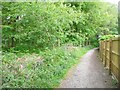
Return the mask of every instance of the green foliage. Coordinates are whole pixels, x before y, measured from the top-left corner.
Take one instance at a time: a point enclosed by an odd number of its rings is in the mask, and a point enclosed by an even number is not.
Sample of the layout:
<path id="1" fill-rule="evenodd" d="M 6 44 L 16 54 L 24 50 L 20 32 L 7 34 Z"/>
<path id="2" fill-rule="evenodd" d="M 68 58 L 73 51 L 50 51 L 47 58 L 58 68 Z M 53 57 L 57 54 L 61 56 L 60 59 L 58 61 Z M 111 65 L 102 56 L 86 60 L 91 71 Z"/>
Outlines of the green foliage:
<path id="1" fill-rule="evenodd" d="M 101 37 L 100 36 L 99 40 L 108 40 L 116 36 L 114 35 L 105 35 Z"/>
<path id="2" fill-rule="evenodd" d="M 88 2 L 57 2 L 53 3 L 49 2 L 43 3 L 45 2 L 39 3 L 41 2 L 30 2 L 24 3 L 20 2 L 16 3 L 12 2 L 6 2 L 2 3 L 2 5 L 3 10 L 2 11 L 2 18 L 3 26 L 2 24 L 3 29 L 2 33 L 3 41 L 2 39 L 3 44 L 2 46 L 4 50 L 8 50 L 11 48 L 15 48 L 13 49 L 21 51 L 21 47 L 24 50 L 29 50 L 29 48 L 39 48 L 43 51 L 47 46 L 50 50 L 54 47 L 59 46 L 66 43 L 71 43 L 71 42 L 75 45 L 81 45 L 87 40 L 91 40 L 93 41 L 91 37 L 95 37 L 96 34 L 102 35 L 111 34 L 117 34 L 117 7 L 113 5 L 108 3 Z"/>
<path id="3" fill-rule="evenodd" d="M 50 48 L 54 46 L 58 46 L 59 44 L 64 43 L 65 38 L 64 31 L 66 29 L 70 29 L 70 25 L 72 25 L 74 20 L 75 22 L 80 15 L 80 14 L 75 12 L 72 8 L 66 7 L 61 3 L 58 3 L 59 7 L 52 3 L 24 3 L 26 4 L 16 3 L 5 3 L 4 5 L 3 3 L 3 8 L 6 8 L 8 4 L 8 6 L 11 10 L 16 9 L 16 4 L 19 6 L 19 4 L 21 5 L 22 9 L 21 13 L 16 15 L 16 11 L 4 10 L 3 13 L 3 25 L 6 24 L 10 23 L 10 25 L 14 27 L 13 29 L 9 30 L 3 27 L 3 43 L 6 43 L 11 44 L 6 47 L 15 47 L 22 43 L 30 45 L 34 45 L 34 47 L 41 48 L 41 49 L 44 48 L 48 47 Z M 6 15 L 6 12 L 11 12 L 8 14 L 10 15 Z M 12 43 L 17 44 L 15 45 L 11 45 Z M 5 20 L 9 18 L 11 20 Z M 17 20 L 12 20 L 13 18 Z M 11 43 L 11 40 L 13 38 L 14 38 L 12 41 Z M 5 34 L 8 33 L 9 35 Z M 9 14 L 11 13 L 12 11 L 12 14 Z M 17 18 L 18 16 L 18 20 Z M 54 12 L 51 12 L 52 11 Z M 4 49 L 4 46 L 3 47 Z"/>
<path id="4" fill-rule="evenodd" d="M 99 45 L 99 41 L 96 36 L 95 38 L 91 39 L 91 42 L 94 47 L 98 47 Z"/>
<path id="5" fill-rule="evenodd" d="M 2 71 L 2 87 L 29 87 L 29 88 L 33 87 L 38 88 L 36 87 L 43 88 L 53 88 L 59 85 L 60 82 L 64 77 L 66 73 L 70 67 L 78 62 L 79 62 L 79 58 L 84 54 L 90 49 L 89 47 L 85 48 L 82 48 L 70 46 L 63 46 L 65 47 L 56 48 L 51 51 L 52 50 L 47 50 L 46 52 L 42 52 L 42 54 L 41 55 L 35 54 L 27 54 L 17 55 L 13 53 L 4 53 L 2 63 L 3 64 Z"/>

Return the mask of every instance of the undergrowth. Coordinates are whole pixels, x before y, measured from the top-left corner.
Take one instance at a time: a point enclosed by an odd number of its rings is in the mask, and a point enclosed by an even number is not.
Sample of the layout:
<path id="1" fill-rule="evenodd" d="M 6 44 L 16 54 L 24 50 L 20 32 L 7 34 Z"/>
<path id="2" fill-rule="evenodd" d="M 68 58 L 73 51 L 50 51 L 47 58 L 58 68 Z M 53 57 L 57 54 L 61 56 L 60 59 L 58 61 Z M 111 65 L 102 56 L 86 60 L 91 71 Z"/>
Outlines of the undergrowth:
<path id="1" fill-rule="evenodd" d="M 58 86 L 65 75 L 70 68 L 71 67 L 75 64 L 79 62 L 79 58 L 85 54 L 90 48 L 91 47 L 84 47 L 86 48 L 78 47 L 68 46 L 64 46 L 62 47 L 52 49 L 54 50 L 49 50 L 49 49 L 43 52 L 37 54 L 33 53 L 34 54 L 25 53 L 21 53 L 17 54 L 13 53 L 3 53 L 2 62 L 2 87 L 26 87 L 33 88 L 31 87 L 38 88 L 53 88 Z"/>

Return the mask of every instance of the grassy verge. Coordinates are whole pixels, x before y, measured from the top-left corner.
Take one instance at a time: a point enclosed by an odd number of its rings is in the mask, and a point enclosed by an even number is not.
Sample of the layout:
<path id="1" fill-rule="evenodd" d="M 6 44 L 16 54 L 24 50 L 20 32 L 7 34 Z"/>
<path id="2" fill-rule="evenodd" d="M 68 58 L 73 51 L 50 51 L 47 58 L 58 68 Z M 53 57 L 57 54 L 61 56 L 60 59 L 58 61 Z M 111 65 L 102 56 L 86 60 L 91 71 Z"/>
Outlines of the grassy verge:
<path id="1" fill-rule="evenodd" d="M 56 87 L 60 84 L 61 80 L 62 80 L 69 69 L 75 64 L 79 62 L 79 58 L 85 54 L 90 48 L 91 47 L 80 48 L 82 47 L 68 47 L 64 46 L 64 47 L 55 48 L 52 50 L 47 50 L 38 54 L 32 54 L 26 53 L 24 54 L 20 53 L 22 54 L 7 53 L 3 54 L 2 63 L 2 87 L 32 87 L 37 88 L 35 87 L 44 88 L 52 88 Z"/>

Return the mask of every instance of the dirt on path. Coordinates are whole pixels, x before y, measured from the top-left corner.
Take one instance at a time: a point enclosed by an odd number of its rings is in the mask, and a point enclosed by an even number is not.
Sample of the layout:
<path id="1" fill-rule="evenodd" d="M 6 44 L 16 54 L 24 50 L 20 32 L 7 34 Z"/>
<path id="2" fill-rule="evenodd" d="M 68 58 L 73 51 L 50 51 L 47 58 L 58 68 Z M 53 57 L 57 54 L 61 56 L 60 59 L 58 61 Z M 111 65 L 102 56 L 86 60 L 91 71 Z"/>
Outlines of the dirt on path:
<path id="1" fill-rule="evenodd" d="M 113 85 L 113 81 L 111 77 L 108 72 L 108 70 L 104 69 L 104 67 L 100 59 L 99 58 L 97 49 L 93 49 L 89 51 L 80 59 L 80 63 L 75 67 L 71 69 L 68 73 L 66 77 L 61 83 L 59 87 L 60 88 L 114 88 L 117 86 Z"/>

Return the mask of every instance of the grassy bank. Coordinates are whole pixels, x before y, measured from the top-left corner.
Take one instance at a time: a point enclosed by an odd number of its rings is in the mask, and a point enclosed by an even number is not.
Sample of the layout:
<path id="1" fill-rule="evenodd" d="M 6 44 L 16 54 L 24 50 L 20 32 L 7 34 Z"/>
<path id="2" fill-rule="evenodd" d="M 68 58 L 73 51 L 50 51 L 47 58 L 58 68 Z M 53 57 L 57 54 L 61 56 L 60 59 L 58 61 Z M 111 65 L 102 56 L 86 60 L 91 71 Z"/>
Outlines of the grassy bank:
<path id="1" fill-rule="evenodd" d="M 2 87 L 31 87 L 48 88 L 52 88 L 56 87 L 60 84 L 61 80 L 62 80 L 69 69 L 75 64 L 79 62 L 79 58 L 85 54 L 90 48 L 91 47 L 84 47 L 86 48 L 80 47 L 66 46 L 62 46 L 64 47 L 55 48 L 52 50 L 47 50 L 43 52 L 39 52 L 38 54 L 32 53 L 34 54 L 25 53 L 21 53 L 17 54 L 13 53 L 3 53 L 2 64 Z"/>

